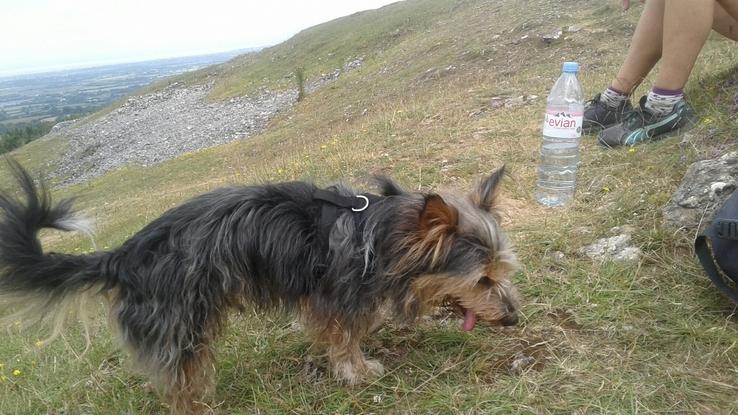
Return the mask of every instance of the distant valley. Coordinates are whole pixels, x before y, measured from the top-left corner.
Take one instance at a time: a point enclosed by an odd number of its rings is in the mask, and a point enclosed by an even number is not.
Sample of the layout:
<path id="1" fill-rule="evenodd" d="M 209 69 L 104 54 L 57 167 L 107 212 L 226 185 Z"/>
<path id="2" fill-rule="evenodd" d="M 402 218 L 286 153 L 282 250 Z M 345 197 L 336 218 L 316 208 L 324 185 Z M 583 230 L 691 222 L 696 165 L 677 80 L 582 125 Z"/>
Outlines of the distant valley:
<path id="1" fill-rule="evenodd" d="M 160 79 L 224 62 L 236 56 L 258 50 L 253 48 L 214 54 L 166 59 L 43 73 L 0 77 L 0 134 L 13 129 L 36 125 L 40 123 L 52 123 L 95 111 L 108 105 L 120 97 L 128 95 L 140 88 Z"/>

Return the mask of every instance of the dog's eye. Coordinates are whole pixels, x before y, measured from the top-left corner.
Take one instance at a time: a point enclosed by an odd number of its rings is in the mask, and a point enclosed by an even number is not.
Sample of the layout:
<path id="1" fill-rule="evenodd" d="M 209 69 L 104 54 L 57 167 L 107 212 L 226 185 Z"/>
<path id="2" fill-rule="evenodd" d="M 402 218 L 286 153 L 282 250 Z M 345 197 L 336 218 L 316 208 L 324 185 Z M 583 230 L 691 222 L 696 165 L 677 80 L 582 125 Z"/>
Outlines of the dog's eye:
<path id="1" fill-rule="evenodd" d="M 485 277 L 480 278 L 477 283 L 478 286 L 482 287 L 487 289 L 492 288 L 492 283 L 490 279 L 485 276 Z"/>

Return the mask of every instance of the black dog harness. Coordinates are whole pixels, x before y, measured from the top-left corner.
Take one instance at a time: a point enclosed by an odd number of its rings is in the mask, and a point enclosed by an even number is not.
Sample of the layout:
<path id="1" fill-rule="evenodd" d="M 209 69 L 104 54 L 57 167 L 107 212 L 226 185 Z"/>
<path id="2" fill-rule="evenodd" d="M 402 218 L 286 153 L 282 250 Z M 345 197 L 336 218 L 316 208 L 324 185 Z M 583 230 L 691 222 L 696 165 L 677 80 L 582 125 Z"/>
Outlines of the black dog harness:
<path id="1" fill-rule="evenodd" d="M 357 236 L 361 234 L 364 226 L 364 219 L 369 209 L 377 203 L 382 202 L 384 198 L 380 196 L 371 194 L 360 194 L 353 196 L 347 196 L 341 195 L 334 191 L 321 189 L 317 189 L 313 194 L 313 199 L 321 201 L 321 214 L 319 223 L 319 227 L 321 238 L 327 248 L 330 232 L 340 215 L 349 209 L 355 216 L 355 223 L 357 231 Z"/>

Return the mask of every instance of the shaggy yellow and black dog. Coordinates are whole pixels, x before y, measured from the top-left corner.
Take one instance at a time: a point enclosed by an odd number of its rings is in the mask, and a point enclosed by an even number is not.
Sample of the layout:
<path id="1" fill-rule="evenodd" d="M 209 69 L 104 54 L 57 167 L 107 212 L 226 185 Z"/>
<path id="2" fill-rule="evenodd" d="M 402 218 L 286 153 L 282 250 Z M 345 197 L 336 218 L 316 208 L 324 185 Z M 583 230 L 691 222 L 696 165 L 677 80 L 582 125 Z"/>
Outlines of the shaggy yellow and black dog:
<path id="1" fill-rule="evenodd" d="M 68 231 L 83 228 L 68 199 L 52 205 L 48 191 L 38 187 L 19 163 L 8 161 L 22 191 L 22 198 L 0 192 L 0 210 L 5 212 L 0 224 L 0 294 L 6 299 L 31 298 L 42 315 L 60 315 L 60 308 L 81 297 L 99 293 L 110 301 L 110 318 L 124 348 L 129 351 L 137 364 L 164 393 L 175 413 L 198 412 L 197 404 L 214 384 L 213 341 L 223 328 L 228 311 L 252 307 L 262 310 L 295 311 L 303 319 L 307 334 L 326 352 L 334 375 L 351 384 L 382 374 L 383 365 L 364 356 L 360 347 L 363 339 L 389 314 L 404 320 L 413 320 L 438 304 L 450 304 L 464 314 L 463 329 L 472 330 L 477 319 L 508 326 L 518 322 L 519 297 L 509 279 L 518 263 L 498 220 L 497 196 L 504 169 L 497 170 L 468 195 L 408 193 L 386 178 L 378 178 L 381 195 L 358 193 L 341 185 L 322 190 L 309 183 L 296 182 L 257 186 L 230 186 L 196 197 L 162 215 L 114 250 L 83 255 L 43 252 L 37 233 L 45 227 Z"/>

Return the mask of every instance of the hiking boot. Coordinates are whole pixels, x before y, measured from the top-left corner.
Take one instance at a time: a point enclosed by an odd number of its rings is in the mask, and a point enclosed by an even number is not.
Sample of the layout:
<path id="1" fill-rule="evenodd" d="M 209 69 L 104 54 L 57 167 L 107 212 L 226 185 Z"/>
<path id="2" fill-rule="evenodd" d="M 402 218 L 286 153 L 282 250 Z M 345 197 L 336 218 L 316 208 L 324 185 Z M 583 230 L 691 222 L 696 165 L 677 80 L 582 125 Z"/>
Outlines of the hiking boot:
<path id="1" fill-rule="evenodd" d="M 694 111 L 684 98 L 678 102 L 670 113 L 663 115 L 657 115 L 650 112 L 645 106 L 647 97 L 643 96 L 640 100 L 639 107 L 625 115 L 621 123 L 614 125 L 600 132 L 598 139 L 601 144 L 608 147 L 625 146 L 631 146 L 641 143 L 654 141 L 657 137 L 678 132 L 683 129 L 688 129 L 694 126 L 697 121 Z"/>
<path id="2" fill-rule="evenodd" d="M 621 122 L 625 114 L 633 110 L 629 99 L 625 99 L 616 109 L 609 106 L 601 100 L 601 94 L 597 94 L 589 101 L 585 105 L 583 120 L 583 133 L 586 134 L 601 130 Z"/>

